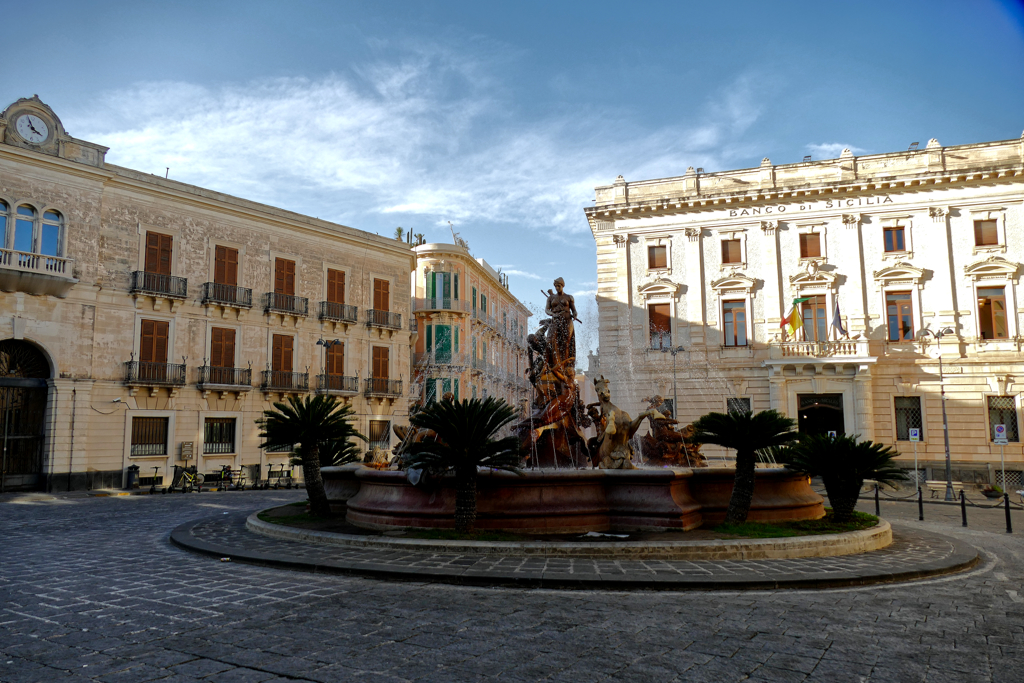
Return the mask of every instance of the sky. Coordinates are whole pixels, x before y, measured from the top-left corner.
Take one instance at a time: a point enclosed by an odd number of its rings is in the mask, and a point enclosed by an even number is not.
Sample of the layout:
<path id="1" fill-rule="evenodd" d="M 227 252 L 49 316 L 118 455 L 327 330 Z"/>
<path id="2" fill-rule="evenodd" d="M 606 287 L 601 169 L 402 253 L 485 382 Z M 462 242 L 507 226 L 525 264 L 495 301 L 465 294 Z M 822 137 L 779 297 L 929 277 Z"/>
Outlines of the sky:
<path id="1" fill-rule="evenodd" d="M 1020 0 L 805 2 L 518 2 L 348 1 L 35 2 L 40 43 L 10 54 L 0 77 L 0 106 L 35 93 L 54 109 L 71 135 L 109 146 L 107 161 L 389 236 L 399 226 L 425 235 L 427 241 L 451 242 L 449 220 L 477 255 L 509 275 L 511 291 L 538 313 L 554 277 L 563 276 L 587 325 L 596 325 L 595 247 L 583 210 L 593 203 L 595 186 L 609 184 L 618 175 L 634 180 L 681 175 L 690 165 L 710 172 L 757 166 L 764 156 L 779 164 L 832 157 L 848 146 L 857 154 L 895 151 L 936 137 L 943 146 L 1020 137 L 1024 128 L 1024 7 Z M 23 1 L 0 0 L 4 16 L 16 16 Z M 596 346 L 596 335 L 583 331 L 581 344 Z"/>

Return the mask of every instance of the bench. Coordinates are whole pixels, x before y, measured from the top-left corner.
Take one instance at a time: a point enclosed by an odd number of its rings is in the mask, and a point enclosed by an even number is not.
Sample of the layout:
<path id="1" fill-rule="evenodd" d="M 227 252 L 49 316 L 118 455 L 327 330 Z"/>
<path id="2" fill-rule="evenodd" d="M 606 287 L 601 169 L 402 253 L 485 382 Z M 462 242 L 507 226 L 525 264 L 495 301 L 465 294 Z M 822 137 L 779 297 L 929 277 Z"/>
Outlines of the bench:
<path id="1" fill-rule="evenodd" d="M 947 482 L 943 480 L 927 480 L 926 483 L 927 488 L 930 492 L 930 498 L 937 498 L 941 495 L 944 496 L 946 490 Z M 964 488 L 963 482 L 953 481 L 952 485 L 954 493 L 957 497 Z"/>

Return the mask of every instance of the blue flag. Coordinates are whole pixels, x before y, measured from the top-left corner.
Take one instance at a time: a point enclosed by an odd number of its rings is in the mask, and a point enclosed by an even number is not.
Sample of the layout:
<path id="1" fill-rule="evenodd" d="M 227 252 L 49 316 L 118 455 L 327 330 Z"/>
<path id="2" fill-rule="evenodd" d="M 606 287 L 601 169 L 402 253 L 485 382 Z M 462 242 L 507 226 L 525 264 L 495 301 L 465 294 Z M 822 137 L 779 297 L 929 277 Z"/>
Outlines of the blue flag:
<path id="1" fill-rule="evenodd" d="M 836 337 L 838 340 L 840 332 L 843 335 L 848 337 L 848 332 L 843 326 L 838 299 L 836 297 L 834 313 L 831 325 L 836 331 Z"/>

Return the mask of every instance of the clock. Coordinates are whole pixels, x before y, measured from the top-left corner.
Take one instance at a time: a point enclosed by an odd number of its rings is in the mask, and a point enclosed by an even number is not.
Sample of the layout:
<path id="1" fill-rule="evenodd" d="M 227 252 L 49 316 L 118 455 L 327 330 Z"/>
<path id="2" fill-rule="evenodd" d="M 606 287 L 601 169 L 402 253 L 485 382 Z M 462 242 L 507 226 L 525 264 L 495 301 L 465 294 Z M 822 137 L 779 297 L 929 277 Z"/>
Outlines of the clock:
<path id="1" fill-rule="evenodd" d="M 47 124 L 39 117 L 33 114 L 23 114 L 17 120 L 16 125 L 16 129 L 20 136 L 30 143 L 39 144 L 43 142 L 47 139 L 49 132 Z"/>

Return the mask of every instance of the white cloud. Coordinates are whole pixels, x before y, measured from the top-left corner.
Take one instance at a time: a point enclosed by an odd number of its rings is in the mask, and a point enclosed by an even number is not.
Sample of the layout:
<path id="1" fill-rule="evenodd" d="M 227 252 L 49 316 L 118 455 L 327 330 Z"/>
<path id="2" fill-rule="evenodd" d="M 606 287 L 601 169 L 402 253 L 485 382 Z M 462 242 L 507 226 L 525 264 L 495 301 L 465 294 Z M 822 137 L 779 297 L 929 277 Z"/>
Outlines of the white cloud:
<path id="1" fill-rule="evenodd" d="M 839 143 L 823 143 L 821 144 L 807 144 L 806 148 L 811 152 L 812 156 L 818 159 L 827 159 L 838 158 L 844 149 L 850 149 L 854 155 L 865 154 L 868 150 L 847 144 Z"/>
<path id="2" fill-rule="evenodd" d="M 516 269 L 502 268 L 502 271 L 504 274 L 513 275 L 530 279 L 540 280 L 543 279 L 542 276 L 529 272 Z"/>

